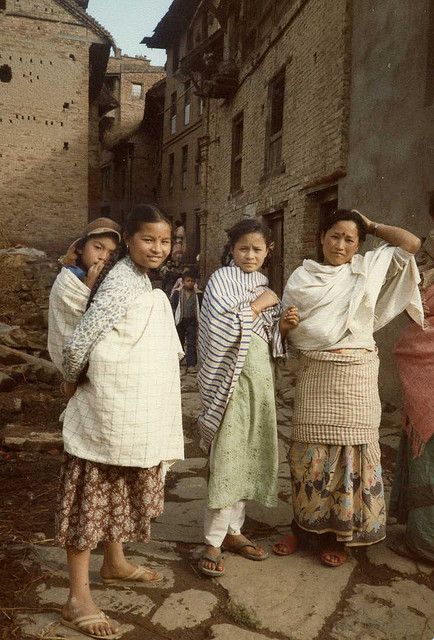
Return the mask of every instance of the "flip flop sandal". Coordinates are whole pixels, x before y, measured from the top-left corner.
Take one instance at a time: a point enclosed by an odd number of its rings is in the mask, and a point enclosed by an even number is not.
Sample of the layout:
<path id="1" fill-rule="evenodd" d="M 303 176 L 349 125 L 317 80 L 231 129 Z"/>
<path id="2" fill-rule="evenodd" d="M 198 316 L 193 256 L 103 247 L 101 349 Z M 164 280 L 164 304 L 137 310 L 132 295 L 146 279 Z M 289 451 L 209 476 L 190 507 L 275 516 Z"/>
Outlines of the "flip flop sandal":
<path id="1" fill-rule="evenodd" d="M 156 571 L 150 569 L 143 566 L 139 566 L 129 575 L 125 577 L 107 578 L 101 577 L 103 583 L 108 585 L 123 584 L 131 582 L 133 583 L 152 584 L 158 583 L 162 581 L 163 576 Z"/>
<path id="2" fill-rule="evenodd" d="M 286 534 L 272 546 L 273 553 L 279 556 L 287 556 L 293 554 L 297 550 L 299 545 L 299 541 L 297 537 L 293 534 Z M 280 550 L 279 547 L 284 547 L 284 550 Z"/>
<path id="3" fill-rule="evenodd" d="M 225 570 L 220 571 L 216 569 L 209 569 L 203 566 L 203 562 L 206 561 L 213 563 L 216 566 L 223 557 L 222 552 L 218 556 L 214 557 L 207 554 L 203 554 L 200 558 L 198 562 L 198 568 L 204 575 L 212 577 L 218 577 L 224 574 Z"/>
<path id="4" fill-rule="evenodd" d="M 330 547 L 332 548 L 323 548 L 319 555 L 321 563 L 326 566 L 333 568 L 341 566 L 348 560 L 348 553 L 343 549 Z M 339 558 L 338 562 L 333 562 L 328 559 L 327 556 L 334 556 Z"/>
<path id="5" fill-rule="evenodd" d="M 96 634 L 86 631 L 91 625 L 103 623 L 110 625 L 110 619 L 101 611 L 100 613 L 91 615 L 78 617 L 71 621 L 66 620 L 62 618 L 60 623 L 64 626 L 80 633 L 94 639 L 101 640 L 102 637 L 105 640 L 116 640 L 120 638 L 122 634 L 121 631 L 107 635 Z"/>
<path id="6" fill-rule="evenodd" d="M 255 561 L 262 561 L 268 558 L 269 556 L 268 552 L 264 552 L 264 554 L 259 556 L 248 552 L 249 551 L 242 551 L 248 547 L 258 548 L 257 544 L 251 541 L 246 538 L 244 542 L 226 547 L 222 547 L 223 550 L 232 553 L 237 554 L 247 559 Z"/>

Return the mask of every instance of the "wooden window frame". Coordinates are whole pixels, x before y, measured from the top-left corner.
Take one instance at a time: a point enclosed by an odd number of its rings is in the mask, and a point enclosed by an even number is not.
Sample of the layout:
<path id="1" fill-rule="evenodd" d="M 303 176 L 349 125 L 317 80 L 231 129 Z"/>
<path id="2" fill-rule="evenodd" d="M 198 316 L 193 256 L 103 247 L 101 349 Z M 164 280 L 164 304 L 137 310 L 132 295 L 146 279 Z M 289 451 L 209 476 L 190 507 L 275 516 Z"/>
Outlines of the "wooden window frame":
<path id="1" fill-rule="evenodd" d="M 232 141 L 231 164 L 231 188 L 230 190 L 232 194 L 242 191 L 242 169 L 243 149 L 244 127 L 244 111 L 240 111 L 232 120 Z"/>

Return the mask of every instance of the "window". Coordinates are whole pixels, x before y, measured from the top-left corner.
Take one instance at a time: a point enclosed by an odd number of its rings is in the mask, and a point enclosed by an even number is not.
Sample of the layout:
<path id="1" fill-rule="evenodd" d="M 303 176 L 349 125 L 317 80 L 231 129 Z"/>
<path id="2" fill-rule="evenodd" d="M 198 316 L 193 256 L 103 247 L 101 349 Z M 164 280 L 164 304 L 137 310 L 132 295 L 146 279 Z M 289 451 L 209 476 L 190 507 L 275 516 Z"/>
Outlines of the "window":
<path id="1" fill-rule="evenodd" d="M 174 44 L 172 51 L 172 72 L 174 73 L 178 70 L 179 66 L 179 42 L 178 42 Z"/>
<path id="2" fill-rule="evenodd" d="M 182 147 L 182 151 L 181 174 L 181 186 L 183 190 L 187 189 L 187 183 L 188 161 L 188 145 L 186 145 Z"/>
<path id="3" fill-rule="evenodd" d="M 103 166 L 101 173 L 102 185 L 102 189 L 105 191 L 110 189 L 111 179 L 111 167 L 109 166 L 105 166 L 104 168 Z"/>
<path id="4" fill-rule="evenodd" d="M 231 191 L 234 192 L 241 190 L 242 164 L 243 132 L 243 111 L 233 119 L 232 128 L 232 146 L 231 169 Z"/>
<path id="5" fill-rule="evenodd" d="M 175 162 L 174 153 L 169 154 L 169 190 L 173 190 L 174 184 L 174 166 Z"/>
<path id="6" fill-rule="evenodd" d="M 285 81 L 285 69 L 282 69 L 273 79 L 270 83 L 269 87 L 268 102 L 268 115 L 266 139 L 265 164 L 265 173 L 270 173 L 281 168 L 282 135 L 284 107 Z"/>
<path id="7" fill-rule="evenodd" d="M 6 8 L 6 0 L 0 0 L 0 10 L 5 10 Z"/>
<path id="8" fill-rule="evenodd" d="M 143 85 L 139 83 L 132 83 L 132 87 L 131 92 L 132 97 L 136 99 L 139 99 L 143 97 Z"/>
<path id="9" fill-rule="evenodd" d="M 200 140 L 197 140 L 197 147 L 195 161 L 195 184 L 198 185 L 201 183 L 201 147 Z"/>
<path id="10" fill-rule="evenodd" d="M 203 114 L 204 106 L 204 102 L 203 97 L 199 96 L 198 97 L 198 112 L 201 117 Z"/>
<path id="11" fill-rule="evenodd" d="M 176 127 L 177 105 L 177 93 L 176 91 L 171 94 L 170 115 L 170 130 L 171 134 L 177 133 L 176 132 Z"/>
<path id="12" fill-rule="evenodd" d="M 190 81 L 186 81 L 184 85 L 184 125 L 187 126 L 190 122 L 191 100 L 191 85 Z"/>

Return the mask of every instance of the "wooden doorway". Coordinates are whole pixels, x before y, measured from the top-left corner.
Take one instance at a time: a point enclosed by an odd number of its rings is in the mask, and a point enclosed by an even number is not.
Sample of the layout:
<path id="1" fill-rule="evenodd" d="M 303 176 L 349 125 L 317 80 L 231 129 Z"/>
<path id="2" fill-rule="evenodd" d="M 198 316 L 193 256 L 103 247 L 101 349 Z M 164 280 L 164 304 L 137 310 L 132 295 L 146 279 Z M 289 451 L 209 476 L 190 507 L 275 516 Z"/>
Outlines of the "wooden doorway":
<path id="1" fill-rule="evenodd" d="M 263 216 L 264 219 L 271 231 L 271 235 L 274 247 L 269 257 L 267 272 L 271 289 L 280 297 L 282 296 L 284 281 L 284 229 L 283 224 L 284 218 L 284 214 L 283 210 L 278 210 L 274 212 Z"/>

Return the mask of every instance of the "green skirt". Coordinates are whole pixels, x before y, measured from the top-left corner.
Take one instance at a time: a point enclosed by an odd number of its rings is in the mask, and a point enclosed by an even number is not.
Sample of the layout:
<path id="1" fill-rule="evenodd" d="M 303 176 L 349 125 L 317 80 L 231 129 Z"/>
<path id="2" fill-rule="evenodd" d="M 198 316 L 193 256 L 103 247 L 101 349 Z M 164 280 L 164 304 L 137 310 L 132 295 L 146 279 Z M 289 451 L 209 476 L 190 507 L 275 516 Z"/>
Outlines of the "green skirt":
<path id="1" fill-rule="evenodd" d="M 397 461 L 397 466 L 390 501 L 390 514 L 398 518 L 399 523 L 406 523 L 406 530 L 405 541 L 410 550 L 426 560 L 434 561 L 434 436 L 427 442 L 421 455 L 414 459 L 407 435 L 404 433 L 401 438 Z"/>
<path id="2" fill-rule="evenodd" d="M 219 429 L 213 441 L 208 488 L 208 506 L 212 509 L 220 509 L 229 507 L 241 500 L 254 500 L 270 507 L 275 506 L 277 501 L 278 447 L 273 365 L 268 344 L 261 338 L 253 333 L 243 369 L 236 384 Z"/>

